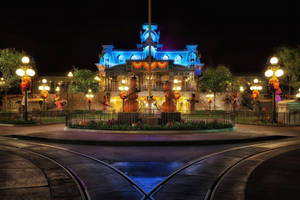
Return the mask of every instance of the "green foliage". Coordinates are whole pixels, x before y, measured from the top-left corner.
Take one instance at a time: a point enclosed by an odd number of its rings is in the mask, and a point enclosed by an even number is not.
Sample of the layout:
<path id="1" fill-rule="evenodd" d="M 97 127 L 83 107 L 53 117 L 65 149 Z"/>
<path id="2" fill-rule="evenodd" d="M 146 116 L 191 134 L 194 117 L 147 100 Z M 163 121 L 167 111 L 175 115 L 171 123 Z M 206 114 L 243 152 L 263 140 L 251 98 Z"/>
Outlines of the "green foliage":
<path id="1" fill-rule="evenodd" d="M 204 92 L 211 92 L 216 93 L 221 92 L 225 92 L 233 79 L 233 77 L 230 71 L 227 67 L 223 66 L 219 66 L 216 68 L 208 67 L 207 69 L 203 74 L 202 78 L 201 78 L 199 83 L 200 85 L 200 89 Z"/>
<path id="2" fill-rule="evenodd" d="M 76 93 L 80 92 L 85 93 L 87 93 L 90 88 L 94 94 L 96 92 L 99 90 L 99 82 L 95 80 L 96 75 L 97 75 L 96 73 L 91 71 L 92 70 L 84 69 L 80 69 L 74 68 L 73 72 L 72 85 L 71 83 L 72 92 Z"/>
<path id="3" fill-rule="evenodd" d="M 127 124 L 107 124 L 109 123 L 90 121 L 87 125 L 73 124 L 69 125 L 70 128 L 89 129 L 110 130 L 195 130 L 216 129 L 231 128 L 234 126 L 231 124 L 227 124 L 219 123 L 216 121 L 210 123 L 206 123 L 203 121 L 198 122 L 178 123 L 180 122 L 175 123 L 171 123 L 168 125 L 155 125 L 145 124 L 142 126 L 134 126 Z"/>
<path id="4" fill-rule="evenodd" d="M 23 52 L 19 52 L 14 49 L 0 49 L 0 71 L 5 81 L 5 83 L 1 88 L 0 86 L 0 90 L 6 90 L 15 86 L 18 84 L 19 84 L 19 79 L 17 75 L 16 74 L 16 69 L 20 66 L 22 65 L 21 58 L 26 54 Z"/>
<path id="5" fill-rule="evenodd" d="M 281 67 L 284 71 L 284 77 L 280 79 L 282 83 L 287 85 L 289 89 L 289 95 L 291 95 L 291 91 L 293 88 L 296 89 L 300 86 L 299 84 L 300 80 L 300 48 L 292 48 L 284 46 L 280 47 L 275 50 L 275 54 L 279 59 L 279 63 Z"/>

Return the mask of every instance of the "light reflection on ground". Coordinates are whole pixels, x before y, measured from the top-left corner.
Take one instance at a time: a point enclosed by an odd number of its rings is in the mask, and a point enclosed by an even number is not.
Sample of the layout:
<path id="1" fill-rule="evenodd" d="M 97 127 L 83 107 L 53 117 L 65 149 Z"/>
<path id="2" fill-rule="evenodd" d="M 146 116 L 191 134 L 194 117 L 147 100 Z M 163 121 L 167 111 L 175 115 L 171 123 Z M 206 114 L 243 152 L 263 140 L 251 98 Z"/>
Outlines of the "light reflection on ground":
<path id="1" fill-rule="evenodd" d="M 176 162 L 118 162 L 112 163 L 112 165 L 123 172 L 128 176 L 138 185 L 144 190 L 147 192 L 149 192 L 158 184 L 168 176 L 185 165 L 184 164 L 183 162 L 178 162 L 174 161 Z"/>

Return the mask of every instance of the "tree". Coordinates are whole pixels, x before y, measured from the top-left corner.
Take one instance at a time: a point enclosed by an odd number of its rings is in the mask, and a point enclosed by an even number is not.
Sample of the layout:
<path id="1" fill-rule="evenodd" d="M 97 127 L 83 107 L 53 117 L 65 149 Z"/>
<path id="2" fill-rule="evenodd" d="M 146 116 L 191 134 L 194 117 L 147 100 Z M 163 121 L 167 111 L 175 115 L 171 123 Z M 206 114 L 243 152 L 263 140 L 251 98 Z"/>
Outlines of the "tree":
<path id="1" fill-rule="evenodd" d="M 0 90 L 0 91 L 4 91 L 5 95 L 5 100 L 7 96 L 7 91 L 11 88 L 17 86 L 19 83 L 19 79 L 16 74 L 16 69 L 21 65 L 22 65 L 21 59 L 25 54 L 25 52 L 19 52 L 14 49 L 0 49 L 0 72 L 1 72 L 5 82 L 5 84 L 1 85 Z"/>
<path id="2" fill-rule="evenodd" d="M 299 83 L 300 73 L 300 48 L 292 48 L 284 46 L 280 47 L 275 50 L 275 54 L 279 59 L 280 65 L 284 71 L 283 83 L 285 83 L 288 87 L 288 91 L 289 96 L 291 96 L 292 90 L 293 88 L 297 87 Z"/>
<path id="3" fill-rule="evenodd" d="M 13 49 L 0 49 L 0 71 L 5 81 L 5 86 L 2 88 L 6 89 L 4 88 L 8 89 L 17 85 L 19 80 L 18 76 L 16 74 L 16 70 L 22 63 L 21 61 L 22 57 L 26 54 L 23 52 L 19 52 Z"/>
<path id="4" fill-rule="evenodd" d="M 214 110 L 216 110 L 215 99 L 216 101 L 216 93 L 221 92 L 225 92 L 233 79 L 233 77 L 230 71 L 227 67 L 223 66 L 219 66 L 216 68 L 208 67 L 206 71 L 203 74 L 199 82 L 200 88 L 203 92 L 213 92 L 214 96 Z"/>
<path id="5" fill-rule="evenodd" d="M 77 92 L 87 93 L 90 88 L 94 93 L 98 91 L 99 89 L 99 83 L 95 78 L 97 74 L 96 73 L 91 71 L 92 70 L 84 69 L 80 69 L 74 68 L 73 72 L 73 76 L 72 80 L 71 87 L 73 93 L 79 93 Z"/>

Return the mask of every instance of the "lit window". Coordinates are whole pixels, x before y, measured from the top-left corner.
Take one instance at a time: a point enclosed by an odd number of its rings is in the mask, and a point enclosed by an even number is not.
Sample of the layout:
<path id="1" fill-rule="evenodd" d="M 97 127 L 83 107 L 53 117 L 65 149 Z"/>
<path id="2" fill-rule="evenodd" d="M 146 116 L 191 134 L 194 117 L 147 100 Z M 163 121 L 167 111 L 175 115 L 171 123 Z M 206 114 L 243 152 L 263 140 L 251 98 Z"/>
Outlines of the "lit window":
<path id="1" fill-rule="evenodd" d="M 120 55 L 116 58 L 118 58 L 119 63 L 124 63 L 125 62 L 124 57 L 123 55 Z"/>
<path id="2" fill-rule="evenodd" d="M 132 55 L 131 58 L 131 60 L 137 60 L 139 58 L 135 55 Z"/>
<path id="3" fill-rule="evenodd" d="M 181 63 L 182 57 L 183 56 L 177 55 L 175 58 L 174 63 Z"/>
<path id="4" fill-rule="evenodd" d="M 164 55 L 163 58 L 163 60 L 168 60 L 169 58 L 169 56 L 168 55 Z"/>

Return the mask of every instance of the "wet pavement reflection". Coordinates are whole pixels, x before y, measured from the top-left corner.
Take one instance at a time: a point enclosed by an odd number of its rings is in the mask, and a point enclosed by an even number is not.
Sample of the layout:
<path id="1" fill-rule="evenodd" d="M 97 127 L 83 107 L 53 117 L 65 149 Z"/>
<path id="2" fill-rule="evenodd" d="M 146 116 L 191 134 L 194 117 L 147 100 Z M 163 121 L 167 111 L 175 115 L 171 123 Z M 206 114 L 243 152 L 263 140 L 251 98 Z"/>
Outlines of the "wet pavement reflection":
<path id="1" fill-rule="evenodd" d="M 185 165 L 186 164 L 182 162 L 178 162 L 174 161 L 175 162 L 119 162 L 111 163 L 112 166 L 122 171 L 128 176 L 144 190 L 144 191 L 149 192 L 157 185 L 162 181 L 168 176 Z"/>

